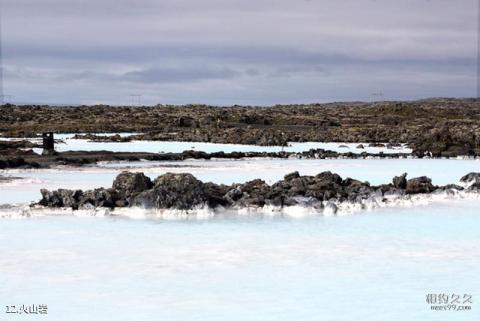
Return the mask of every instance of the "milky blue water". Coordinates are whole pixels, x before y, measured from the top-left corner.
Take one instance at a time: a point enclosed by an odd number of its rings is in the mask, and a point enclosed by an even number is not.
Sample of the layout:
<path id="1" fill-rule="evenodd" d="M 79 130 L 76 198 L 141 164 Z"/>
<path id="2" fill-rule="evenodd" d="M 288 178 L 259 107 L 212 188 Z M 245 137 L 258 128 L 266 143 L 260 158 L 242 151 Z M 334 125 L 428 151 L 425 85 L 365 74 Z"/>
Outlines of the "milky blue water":
<path id="1" fill-rule="evenodd" d="M 245 216 L 221 214 L 204 218 L 189 217 L 136 219 L 125 217 L 44 216 L 0 218 L 0 305 L 48 304 L 49 315 L 43 316 L 8 315 L 0 310 L 0 320 L 27 320 L 82 321 L 125 320 L 224 321 L 342 320 L 405 321 L 455 320 L 470 321 L 480 319 L 478 301 L 480 297 L 480 200 L 449 200 L 416 206 L 385 208 L 357 213 L 353 215 L 328 217 L 316 215 L 293 218 L 289 216 Z M 61 168 L 46 170 L 19 170 L 1 171 L 2 175 L 22 176 L 24 180 L 0 184 L 0 204 L 25 203 L 39 199 L 39 187 L 89 188 L 110 185 L 114 176 L 126 168 L 141 171 L 152 177 L 167 172 L 190 172 L 201 179 L 222 183 L 241 182 L 260 177 L 272 183 L 293 170 L 299 170 L 301 174 L 314 174 L 326 170 L 369 181 L 374 184 L 388 183 L 393 175 L 409 172 L 411 176 L 428 175 L 438 184 L 454 183 L 467 172 L 480 171 L 480 162 L 473 160 L 403 160 L 264 160 L 108 163 L 88 168 Z M 473 295 L 472 311 L 432 311 L 425 298 L 430 293 Z"/>
<path id="2" fill-rule="evenodd" d="M 448 205 L 379 211 L 361 215 L 296 219 L 238 217 L 203 220 L 134 220 L 115 218 L 46 217 L 17 220 L 7 219 L 0 221 L 0 304 L 47 303 L 50 314 L 41 320 L 219 320 L 247 321 L 292 320 L 391 320 L 461 320 L 470 321 L 479 319 L 478 299 L 480 295 L 480 248 L 478 203 L 455 202 Z M 431 311 L 426 301 L 427 293 L 467 293 L 474 297 L 473 311 Z M 2 320 L 31 320 L 17 316 L 6 318 L 2 314 Z"/>
<path id="3" fill-rule="evenodd" d="M 293 152 L 301 152 L 319 148 L 333 151 L 342 152 L 363 153 L 361 152 L 377 153 L 382 152 L 386 154 L 397 153 L 411 153 L 411 149 L 405 146 L 400 146 L 392 148 L 380 147 L 368 147 L 369 143 L 364 143 L 364 148 L 357 148 L 360 143 L 327 143 L 317 142 L 289 143 L 288 147 L 272 146 L 263 146 L 236 144 L 221 144 L 194 142 L 154 141 L 106 142 L 98 142 L 81 139 L 73 139 L 74 134 L 55 134 L 55 139 L 62 140 L 55 147 L 57 151 L 61 152 L 68 151 L 98 151 L 107 150 L 117 152 L 148 152 L 157 153 L 161 152 L 168 153 L 178 153 L 187 150 L 194 150 L 207 152 L 209 153 L 222 151 L 227 152 L 278 152 L 282 151 Z M 132 134 L 120 133 L 119 135 L 125 137 Z M 30 140 L 36 142 L 41 142 L 40 138 Z M 39 153 L 43 150 L 35 148 L 34 151 Z M 100 134 L 98 135 L 110 136 L 114 134 Z M 10 138 L 0 138 L 8 140 Z"/>
<path id="4" fill-rule="evenodd" d="M 240 183 L 259 178 L 263 179 L 270 184 L 282 179 L 284 175 L 297 170 L 303 175 L 315 175 L 323 171 L 331 171 L 347 177 L 368 181 L 372 184 L 379 184 L 390 183 L 392 178 L 405 172 L 411 177 L 426 175 L 432 178 L 434 184 L 442 185 L 446 184 L 457 183 L 462 176 L 470 172 L 480 172 L 480 161 L 469 159 L 464 160 L 428 159 L 370 159 L 366 160 L 344 159 L 317 160 L 311 159 L 304 160 L 292 159 L 286 160 L 276 159 L 249 159 L 245 160 L 216 160 L 209 161 L 197 160 L 178 162 L 141 162 L 105 163 L 98 166 L 82 168 L 68 168 L 40 170 L 16 170 L 0 171 L 0 174 L 26 178 L 6 184 L 0 184 L 0 204 L 8 204 L 35 201 L 40 198 L 39 189 L 44 188 L 53 189 L 62 188 L 81 189 L 101 187 L 110 187 L 114 177 L 124 170 L 138 171 L 143 172 L 152 178 L 167 172 L 185 172 L 194 174 L 200 180 L 227 184 Z"/>
<path id="5" fill-rule="evenodd" d="M 278 152 L 282 151 L 291 152 L 300 152 L 307 151 L 311 149 L 320 149 L 331 150 L 339 152 L 347 152 L 360 153 L 364 152 L 375 153 L 383 152 L 387 154 L 392 153 L 410 153 L 412 150 L 405 147 L 401 147 L 390 149 L 383 147 L 368 147 L 367 143 L 363 149 L 357 148 L 358 143 L 320 143 L 316 142 L 294 143 L 290 143 L 288 147 L 272 146 L 262 146 L 234 144 L 219 144 L 192 142 L 176 142 L 154 141 L 134 141 L 121 143 L 109 142 L 91 142 L 86 140 L 70 139 L 65 139 L 65 144 L 57 144 L 57 151 L 80 150 L 95 151 L 106 150 L 110 150 L 118 152 L 151 152 L 155 153 L 162 152 L 169 152 L 176 153 L 188 150 L 204 151 L 209 153 L 222 151 L 227 152 Z"/>

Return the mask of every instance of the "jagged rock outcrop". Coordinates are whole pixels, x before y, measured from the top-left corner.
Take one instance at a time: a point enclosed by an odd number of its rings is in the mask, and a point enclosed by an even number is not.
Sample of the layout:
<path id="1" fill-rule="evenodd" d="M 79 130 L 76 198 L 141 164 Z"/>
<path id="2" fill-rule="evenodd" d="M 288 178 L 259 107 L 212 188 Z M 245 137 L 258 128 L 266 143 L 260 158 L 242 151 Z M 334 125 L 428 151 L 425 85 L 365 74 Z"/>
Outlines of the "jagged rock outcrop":
<path id="1" fill-rule="evenodd" d="M 437 157 L 475 156 L 480 154 L 480 147 L 478 135 L 479 133 L 474 131 L 471 127 L 458 128 L 454 127 L 450 122 L 443 122 L 420 134 L 418 136 L 411 144 L 413 147 L 413 153 L 418 156 L 427 155 Z"/>
<path id="2" fill-rule="evenodd" d="M 207 201 L 208 197 L 204 188 L 204 184 L 200 181 L 190 174 L 179 174 L 167 173 L 156 178 L 152 189 L 142 192 L 133 199 L 132 205 L 148 208 L 172 208 L 185 210 L 190 209 L 203 204 Z"/>
<path id="3" fill-rule="evenodd" d="M 41 190 L 42 199 L 38 204 L 49 207 L 70 207 L 74 209 L 97 207 L 106 207 L 111 208 L 136 206 L 146 208 L 188 210 L 205 206 L 212 208 L 220 206 L 228 208 L 256 208 L 270 205 L 280 207 L 299 205 L 321 208 L 327 204 L 347 202 L 360 203 L 373 197 L 381 199 L 392 196 L 423 194 L 433 193 L 437 191 L 459 191 L 465 188 L 456 185 L 434 186 L 430 178 L 424 176 L 407 180 L 405 174 L 393 178 L 393 183 L 373 186 L 368 183 L 350 178 L 344 179 L 337 174 L 329 172 L 323 172 L 313 176 L 301 176 L 297 171 L 286 175 L 283 179 L 271 185 L 259 179 L 240 184 L 224 185 L 209 182 L 205 183 L 197 179 L 193 175 L 186 173 L 179 174 L 169 173 L 157 177 L 153 182 L 142 173 L 134 173 L 122 172 L 115 180 L 111 189 L 102 188 L 86 191 L 74 191 L 62 189 L 54 191 Z M 480 173 L 469 173 L 461 181 L 473 183 L 468 189 L 473 191 L 479 189 L 480 185 Z"/>
<path id="4" fill-rule="evenodd" d="M 74 209 L 78 209 L 79 205 L 84 203 L 80 201 L 84 193 L 80 190 L 74 190 L 60 189 L 53 191 L 49 191 L 45 189 L 41 189 L 42 199 L 39 203 L 40 205 L 52 207 L 70 207 Z"/>
<path id="5" fill-rule="evenodd" d="M 460 182 L 468 184 L 471 183 L 480 183 L 480 173 L 472 172 L 464 176 L 460 179 Z"/>
<path id="6" fill-rule="evenodd" d="M 438 187 L 432 185 L 432 183 L 431 179 L 425 176 L 421 176 L 423 177 L 414 178 L 407 181 L 406 186 L 406 193 L 409 194 L 419 194 L 430 193 L 436 190 L 437 188 Z"/>
<path id="7" fill-rule="evenodd" d="M 478 173 L 472 172 L 464 176 L 460 179 L 460 182 L 468 186 L 469 189 L 476 190 L 480 190 L 480 173 Z"/>
<path id="8" fill-rule="evenodd" d="M 405 173 L 400 176 L 397 176 L 393 178 L 393 183 L 394 187 L 401 189 L 406 189 L 407 185 L 407 181 L 406 176 L 407 178 L 407 173 Z"/>
<path id="9" fill-rule="evenodd" d="M 153 184 L 150 178 L 141 173 L 123 172 L 117 176 L 112 184 L 112 188 L 118 192 L 121 198 L 125 200 L 129 204 L 133 198 L 142 192 L 148 190 L 152 188 Z"/>

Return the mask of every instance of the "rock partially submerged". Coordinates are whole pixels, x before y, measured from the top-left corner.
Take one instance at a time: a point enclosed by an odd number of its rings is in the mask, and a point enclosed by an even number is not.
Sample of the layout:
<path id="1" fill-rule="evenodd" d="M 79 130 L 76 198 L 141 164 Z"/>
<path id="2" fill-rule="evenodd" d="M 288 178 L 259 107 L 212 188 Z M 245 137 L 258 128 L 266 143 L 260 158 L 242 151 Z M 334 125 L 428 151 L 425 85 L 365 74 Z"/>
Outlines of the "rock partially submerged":
<path id="1" fill-rule="evenodd" d="M 439 191 L 459 191 L 465 189 L 457 185 L 435 186 L 428 177 L 419 177 L 406 180 L 407 173 L 394 178 L 391 184 L 373 186 L 368 183 L 350 178 L 344 179 L 337 174 L 329 172 L 322 172 L 315 176 L 301 176 L 297 171 L 286 175 L 283 179 L 269 186 L 265 181 L 258 179 L 241 184 L 226 185 L 210 183 L 205 183 L 195 178 L 192 174 L 184 173 L 167 173 L 156 178 L 153 182 L 142 173 L 122 172 L 113 182 L 112 188 L 100 188 L 88 191 L 59 189 L 55 191 L 41 190 L 42 198 L 39 204 L 48 207 L 68 207 L 73 209 L 101 207 L 113 208 L 120 207 L 140 207 L 150 209 L 167 209 L 188 210 L 204 207 L 213 208 L 220 207 L 236 209 L 249 208 L 259 208 L 267 206 L 284 207 L 300 205 L 315 208 L 321 208 L 344 202 L 361 203 L 372 198 L 383 199 L 393 196 L 407 196 L 419 194 L 429 194 Z M 472 173 L 462 178 L 462 182 L 467 183 L 480 179 L 480 173 Z M 472 183 L 468 190 L 476 190 L 478 186 Z"/>
<path id="2" fill-rule="evenodd" d="M 414 178 L 407 181 L 406 185 L 406 189 L 405 189 L 407 194 L 421 194 L 430 193 L 436 190 L 439 187 L 433 186 L 431 179 L 425 176 L 421 176 L 423 177 Z"/>
<path id="3" fill-rule="evenodd" d="M 153 184 L 149 177 L 146 176 L 142 173 L 137 173 L 123 172 L 115 178 L 113 183 L 112 188 L 120 193 L 122 197 L 128 200 L 142 192 L 151 188 L 152 188 Z"/>
<path id="4" fill-rule="evenodd" d="M 468 188 L 473 189 L 480 190 L 480 173 L 478 173 L 472 172 L 464 176 L 460 179 L 460 182 L 468 187 Z"/>
<path id="5" fill-rule="evenodd" d="M 180 161 L 188 159 L 204 159 L 204 160 L 217 159 L 269 158 L 288 159 L 286 158 L 311 159 L 344 158 L 353 159 L 378 158 L 406 158 L 412 155 L 404 153 L 368 153 L 364 151 L 360 153 L 346 152 L 342 153 L 318 148 L 300 152 L 287 152 L 283 151 L 275 152 L 215 152 L 209 153 L 202 151 L 188 150 L 178 153 L 164 153 L 130 152 L 94 151 L 76 151 L 58 152 L 51 155 L 38 155 L 32 152 L 33 155 L 21 157 L 5 157 L 0 153 L 0 169 L 19 168 L 47 168 L 60 165 L 75 166 L 81 166 L 95 164 L 102 161 L 138 161 L 142 160 L 155 161 Z"/>
<path id="6" fill-rule="evenodd" d="M 24 158 L 20 157 L 11 157 L 13 158 L 0 159 L 0 169 L 19 168 L 39 168 L 40 166 L 37 162 L 33 161 L 26 161 Z"/>
<path id="7" fill-rule="evenodd" d="M 172 208 L 185 210 L 190 209 L 205 203 L 209 198 L 203 183 L 190 174 L 179 174 L 167 173 L 156 178 L 152 189 L 145 190 L 133 199 L 132 205 L 147 208 Z"/>
<path id="8" fill-rule="evenodd" d="M 133 135 L 125 136 L 121 136 L 120 134 L 110 135 L 100 135 L 89 133 L 85 134 L 75 134 L 72 139 L 80 139 L 87 140 L 93 142 L 128 142 L 132 141 L 134 137 Z"/>
<path id="9" fill-rule="evenodd" d="M 24 178 L 20 177 L 10 176 L 6 176 L 0 175 L 0 183 L 9 183 L 16 180 L 20 180 Z"/>

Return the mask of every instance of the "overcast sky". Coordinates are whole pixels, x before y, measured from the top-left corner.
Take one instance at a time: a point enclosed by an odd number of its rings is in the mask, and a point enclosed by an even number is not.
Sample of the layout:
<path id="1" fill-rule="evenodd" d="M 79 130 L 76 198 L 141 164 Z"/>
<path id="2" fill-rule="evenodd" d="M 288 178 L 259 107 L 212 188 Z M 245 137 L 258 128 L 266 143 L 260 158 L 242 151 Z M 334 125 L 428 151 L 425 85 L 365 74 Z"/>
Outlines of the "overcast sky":
<path id="1" fill-rule="evenodd" d="M 5 93 L 13 95 L 13 102 L 76 103 L 98 103 L 129 104 L 131 94 L 141 94 L 143 104 L 188 103 L 265 105 L 279 103 L 388 99 L 411 99 L 440 96 L 469 97 L 475 96 L 477 11 L 478 0 L 1 0 Z M 384 97 L 371 95 L 383 91 Z"/>

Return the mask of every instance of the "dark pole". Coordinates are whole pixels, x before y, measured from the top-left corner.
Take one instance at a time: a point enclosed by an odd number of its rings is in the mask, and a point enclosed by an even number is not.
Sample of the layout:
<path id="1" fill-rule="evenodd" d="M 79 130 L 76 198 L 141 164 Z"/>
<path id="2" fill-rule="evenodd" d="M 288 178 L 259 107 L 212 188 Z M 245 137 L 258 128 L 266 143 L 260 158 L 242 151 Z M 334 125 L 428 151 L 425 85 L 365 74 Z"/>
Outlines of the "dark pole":
<path id="1" fill-rule="evenodd" d="M 53 132 L 46 132 L 42 134 L 43 142 L 43 150 L 42 155 L 46 156 L 55 155 L 54 144 L 54 136 Z"/>

